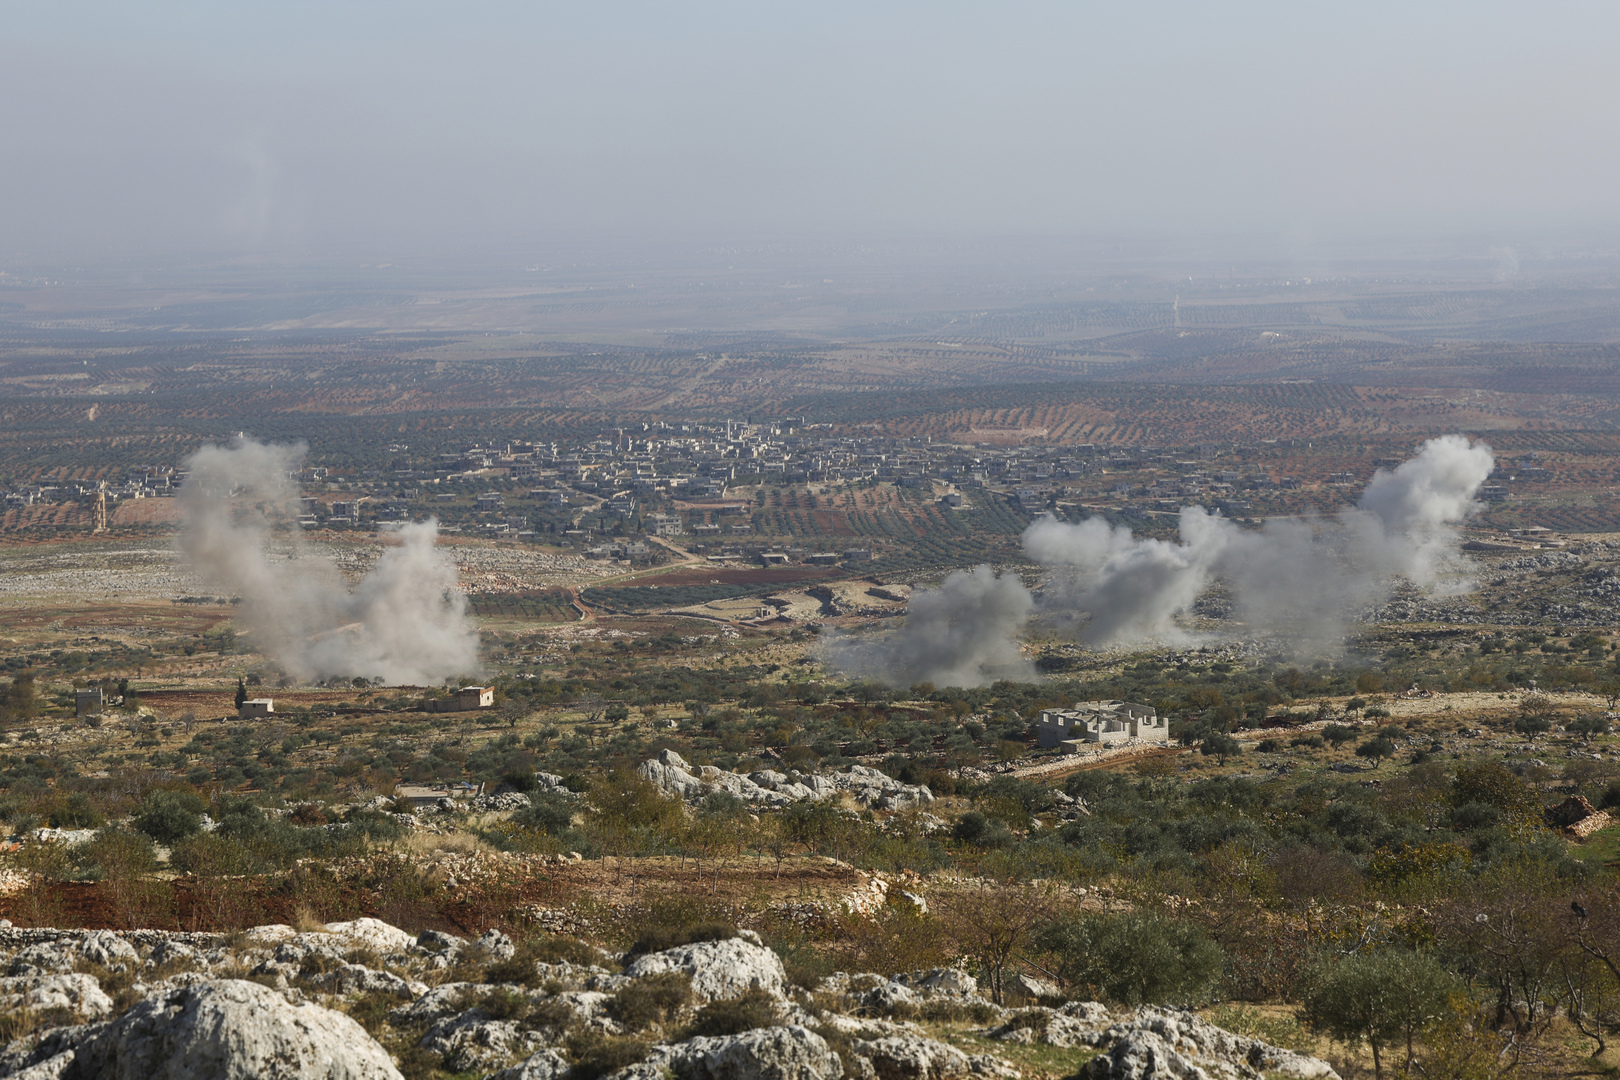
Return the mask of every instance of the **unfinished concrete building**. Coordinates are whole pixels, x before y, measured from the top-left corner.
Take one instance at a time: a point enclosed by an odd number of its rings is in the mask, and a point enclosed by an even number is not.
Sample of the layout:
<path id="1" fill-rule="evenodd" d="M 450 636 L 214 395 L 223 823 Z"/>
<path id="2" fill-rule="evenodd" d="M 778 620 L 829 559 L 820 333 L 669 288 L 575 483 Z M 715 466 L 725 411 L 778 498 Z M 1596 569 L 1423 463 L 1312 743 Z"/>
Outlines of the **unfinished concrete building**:
<path id="1" fill-rule="evenodd" d="M 1039 745 L 1043 747 L 1065 746 L 1072 752 L 1087 744 L 1111 744 L 1133 739 L 1145 742 L 1169 743 L 1168 721 L 1158 717 L 1155 710 L 1149 706 L 1119 700 L 1082 702 L 1069 709 L 1042 710 L 1037 726 Z"/>

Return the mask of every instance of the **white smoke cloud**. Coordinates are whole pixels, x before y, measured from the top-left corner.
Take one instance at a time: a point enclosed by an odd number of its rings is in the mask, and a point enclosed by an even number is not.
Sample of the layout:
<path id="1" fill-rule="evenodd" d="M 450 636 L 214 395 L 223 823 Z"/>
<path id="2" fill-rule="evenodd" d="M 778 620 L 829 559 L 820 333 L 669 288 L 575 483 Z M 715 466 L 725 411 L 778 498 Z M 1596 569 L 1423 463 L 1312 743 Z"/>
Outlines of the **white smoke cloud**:
<path id="1" fill-rule="evenodd" d="M 1456 575 L 1469 566 L 1457 550 L 1455 526 L 1477 508 L 1474 496 L 1495 465 L 1490 448 L 1457 434 L 1426 441 L 1415 457 L 1391 471 L 1378 469 L 1356 508 L 1329 517 L 1273 519 L 1258 530 L 1247 530 L 1198 506 L 1182 508 L 1177 541 L 1134 537 L 1129 529 L 1094 517 L 1075 524 L 1042 517 L 1027 528 L 1022 539 L 1028 557 L 1051 570 L 1039 607 L 1041 617 L 1093 645 L 1187 642 L 1192 636 L 1179 621 L 1212 585 L 1224 587 L 1238 616 L 1255 632 L 1280 635 L 1300 650 L 1324 647 L 1342 638 L 1355 606 L 1377 601 L 1397 576 L 1429 589 L 1456 585 Z M 999 676 L 985 673 L 1017 652 L 1013 638 L 1034 606 L 1021 585 L 982 566 L 971 574 L 953 573 L 939 590 L 916 594 L 905 629 L 877 646 L 852 647 L 842 640 L 829 651 L 830 662 L 851 674 L 876 675 L 898 685 L 925 679 L 941 685 L 978 685 Z"/>
<path id="2" fill-rule="evenodd" d="M 241 596 L 240 620 L 248 627 L 258 648 L 300 679 L 363 676 L 394 684 L 428 683 L 478 670 L 477 635 L 469 620 L 454 565 L 436 552 L 436 523 L 405 524 L 369 573 L 351 588 L 331 561 L 302 547 L 298 531 L 295 477 L 305 446 L 265 444 L 241 438 L 228 447 L 204 446 L 186 461 L 190 474 L 179 495 L 185 521 L 180 543 L 197 573 L 214 587 Z M 287 558 L 270 551 L 273 542 L 292 551 Z"/>
<path id="3" fill-rule="evenodd" d="M 997 575 L 989 565 L 981 565 L 970 571 L 956 571 L 946 576 L 938 589 L 914 592 L 904 626 L 883 640 L 862 643 L 846 636 L 833 636 L 823 647 L 823 659 L 831 666 L 852 677 L 876 678 L 891 685 L 904 686 L 926 681 L 943 686 L 982 686 L 999 679 L 1031 679 L 1035 668 L 1022 654 L 1014 637 L 1033 612 L 1033 597 L 1014 573 Z"/>
<path id="4" fill-rule="evenodd" d="M 1228 590 L 1239 616 L 1258 631 L 1287 634 L 1300 648 L 1318 646 L 1341 635 L 1352 606 L 1376 599 L 1396 576 L 1430 589 L 1467 565 L 1457 551 L 1455 526 L 1476 508 L 1474 496 L 1495 465 L 1489 447 L 1454 434 L 1426 441 L 1416 456 L 1392 471 L 1378 469 L 1356 508 L 1325 519 L 1286 518 L 1269 521 L 1261 530 L 1245 530 L 1196 506 L 1181 510 L 1178 543 L 1136 537 L 1095 518 L 1074 525 L 1046 518 L 1033 523 L 1024 534 L 1025 551 L 1038 563 L 1058 570 L 1042 604 L 1043 613 L 1059 622 L 1075 623 L 1077 636 L 1094 645 L 1184 641 L 1190 635 L 1176 622 L 1209 586 L 1218 582 Z"/>

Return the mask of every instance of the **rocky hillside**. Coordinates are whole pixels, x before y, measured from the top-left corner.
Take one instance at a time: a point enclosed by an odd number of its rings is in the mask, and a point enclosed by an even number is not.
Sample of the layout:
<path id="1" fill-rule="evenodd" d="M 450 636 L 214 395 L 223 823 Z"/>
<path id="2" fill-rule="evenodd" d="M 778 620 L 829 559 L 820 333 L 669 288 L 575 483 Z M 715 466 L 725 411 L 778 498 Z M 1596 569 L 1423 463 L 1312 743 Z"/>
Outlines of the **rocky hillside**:
<path id="1" fill-rule="evenodd" d="M 791 986 L 779 957 L 750 932 L 703 926 L 676 936 L 688 939 L 612 957 L 581 941 L 552 937 L 517 943 L 496 930 L 471 940 L 433 931 L 413 935 L 371 918 L 301 930 L 279 924 L 229 936 L 139 930 L 127 932 L 0 928 L 0 1029 L 8 1041 L 0 1053 L 0 1077 L 34 1080 L 105 1077 L 175 1080 L 230 1078 L 401 1078 L 450 1074 L 510 1080 L 925 1080 L 1083 1074 L 1103 1080 L 1249 1080 L 1263 1074 L 1338 1080 L 1327 1063 L 1222 1030 L 1187 1012 L 1152 1009 L 1117 1014 L 1092 1001 L 1008 1010 L 982 999 L 971 976 L 951 968 L 898 976 L 836 974 L 812 988 Z"/>

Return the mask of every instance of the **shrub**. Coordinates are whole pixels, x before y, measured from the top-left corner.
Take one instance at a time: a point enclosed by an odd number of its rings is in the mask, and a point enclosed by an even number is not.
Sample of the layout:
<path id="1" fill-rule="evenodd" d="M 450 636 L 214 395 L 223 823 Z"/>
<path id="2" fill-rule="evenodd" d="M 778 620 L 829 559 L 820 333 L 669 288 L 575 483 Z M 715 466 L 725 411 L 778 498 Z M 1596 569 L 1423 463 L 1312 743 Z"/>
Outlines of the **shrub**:
<path id="1" fill-rule="evenodd" d="M 567 1048 L 574 1059 L 574 1065 L 568 1074 L 569 1080 L 593 1080 L 636 1064 L 645 1059 L 650 1049 L 649 1043 L 634 1038 L 608 1036 L 596 1031 L 583 1031 L 573 1034 L 567 1041 Z"/>
<path id="2" fill-rule="evenodd" d="M 611 1015 L 632 1030 L 639 1030 L 655 1022 L 664 1022 L 672 1018 L 691 1001 L 691 979 L 685 972 L 666 971 L 639 978 L 625 985 L 612 995 L 606 1004 Z"/>
<path id="3" fill-rule="evenodd" d="M 629 952 L 633 955 L 657 952 L 683 945 L 701 942 L 728 940 L 738 936 L 738 932 L 734 926 L 719 921 L 706 921 L 688 925 L 669 925 L 649 928 L 639 936 Z"/>
<path id="4" fill-rule="evenodd" d="M 1006 822 L 990 817 L 978 810 L 973 810 L 961 815 L 951 832 L 956 839 L 982 847 L 1001 847 L 1011 843 L 1014 839 Z"/>
<path id="5" fill-rule="evenodd" d="M 1351 1045 L 1366 1041 L 1372 1052 L 1377 1077 L 1383 1076 L 1382 1050 L 1391 1043 L 1411 1045 L 1417 1035 L 1447 1016 L 1452 995 L 1459 988 L 1457 979 L 1429 955 L 1402 950 L 1357 954 L 1320 963 L 1309 974 L 1303 999 L 1302 1018 L 1313 1028 Z"/>
<path id="6" fill-rule="evenodd" d="M 1199 926 L 1147 910 L 1123 913 L 1088 915 L 1076 921 L 1051 924 L 1038 935 L 1038 945 L 1052 956 L 1056 972 L 1067 983 L 1082 987 L 1110 1001 L 1126 1005 L 1188 1003 L 1207 997 L 1222 972 L 1225 958 L 1221 949 Z"/>
<path id="7" fill-rule="evenodd" d="M 134 818 L 134 827 L 160 844 L 171 845 L 200 831 L 205 806 L 201 798 L 192 793 L 158 789 L 148 792 L 139 811 Z"/>
<path id="8" fill-rule="evenodd" d="M 1354 740 L 1357 736 L 1357 729 L 1346 725 L 1338 724 L 1328 724 L 1322 731 L 1321 735 L 1326 741 L 1336 748 L 1347 742 Z M 1368 710 L 1368 715 L 1371 715 L 1372 710 Z"/>
<path id="9" fill-rule="evenodd" d="M 711 1002 L 699 1010 L 682 1036 L 686 1038 L 701 1036 L 715 1037 L 733 1035 L 759 1028 L 774 1026 L 779 1022 L 776 1000 L 764 990 L 751 989 L 738 998 Z"/>

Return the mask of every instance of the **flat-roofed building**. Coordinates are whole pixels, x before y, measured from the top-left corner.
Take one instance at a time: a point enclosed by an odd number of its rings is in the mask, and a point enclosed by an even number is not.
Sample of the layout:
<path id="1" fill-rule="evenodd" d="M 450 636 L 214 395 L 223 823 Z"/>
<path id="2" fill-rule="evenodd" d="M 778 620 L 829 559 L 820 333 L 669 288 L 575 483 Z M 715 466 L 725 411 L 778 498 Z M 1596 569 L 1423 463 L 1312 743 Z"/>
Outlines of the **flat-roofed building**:
<path id="1" fill-rule="evenodd" d="M 1081 702 L 1068 709 L 1043 710 L 1037 724 L 1038 744 L 1043 747 L 1067 746 L 1073 752 L 1083 743 L 1104 744 L 1117 743 L 1132 739 L 1146 742 L 1169 743 L 1168 721 L 1158 717 L 1153 707 L 1119 700 Z"/>

